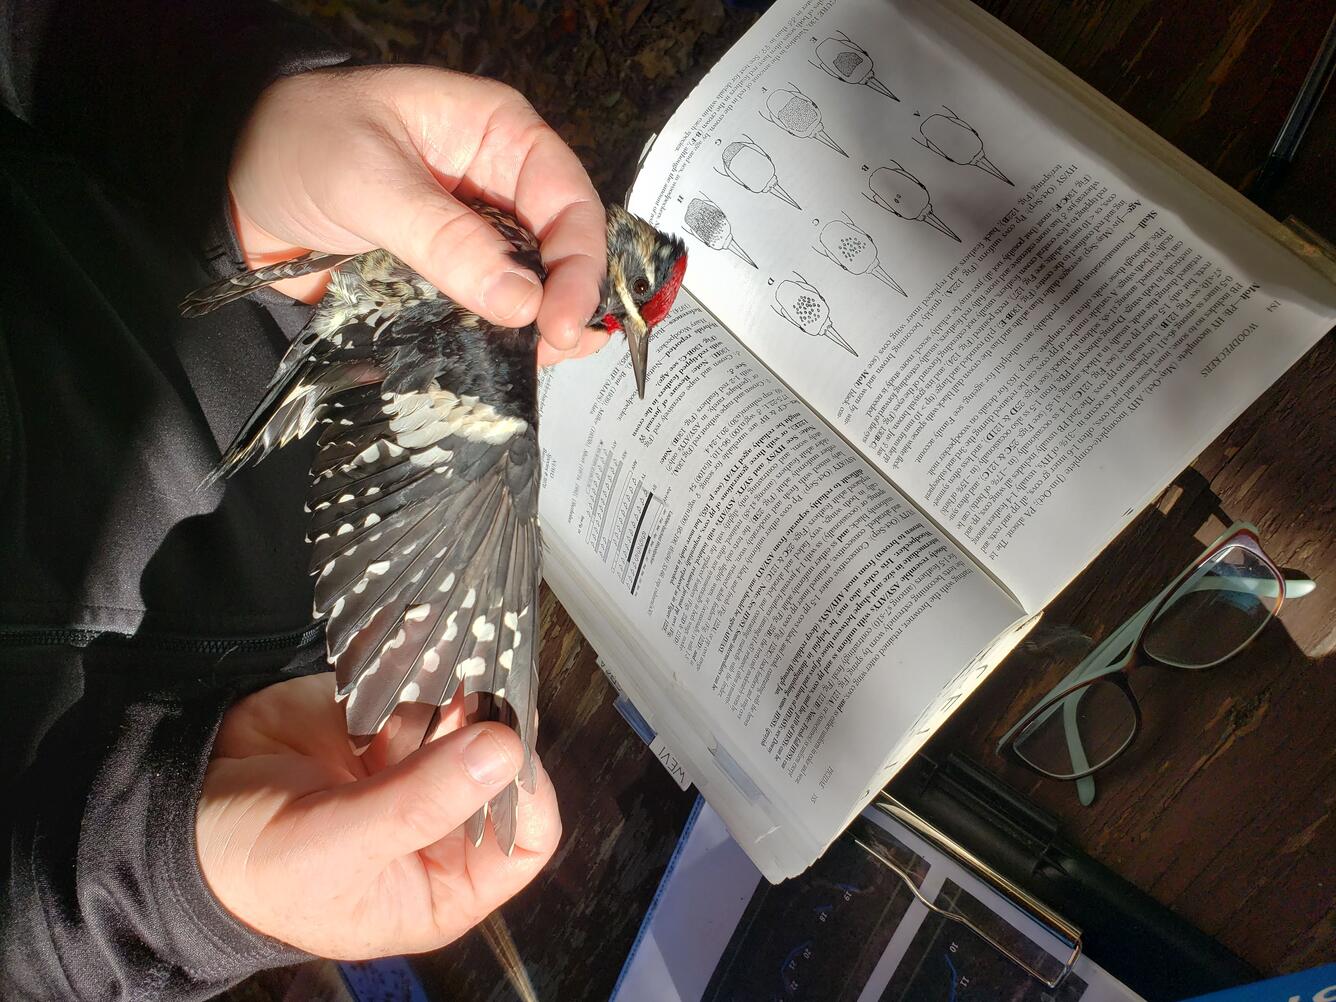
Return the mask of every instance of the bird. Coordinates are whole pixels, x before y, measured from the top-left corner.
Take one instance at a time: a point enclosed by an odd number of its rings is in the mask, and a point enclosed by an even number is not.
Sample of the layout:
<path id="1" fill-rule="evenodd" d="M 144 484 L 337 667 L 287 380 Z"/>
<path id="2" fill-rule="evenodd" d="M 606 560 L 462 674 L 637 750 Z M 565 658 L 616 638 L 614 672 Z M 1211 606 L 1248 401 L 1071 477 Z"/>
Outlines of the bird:
<path id="1" fill-rule="evenodd" d="M 354 751 L 363 752 L 401 703 L 420 702 L 437 707 L 423 740 L 460 687 L 479 698 L 471 720 L 498 720 L 516 730 L 525 750 L 520 774 L 466 823 L 466 834 L 480 846 L 489 815 L 497 841 L 509 856 L 515 844 L 518 786 L 533 792 L 536 723 L 538 596 L 542 562 L 537 500 L 541 479 L 537 394 L 537 328 L 497 326 L 462 306 L 388 251 L 377 249 L 358 254 L 311 253 L 224 279 L 187 296 L 180 306 L 185 317 L 200 316 L 284 279 L 333 269 L 326 293 L 281 360 L 263 395 L 208 479 L 223 479 L 320 427 L 307 496 L 315 618 L 326 623 L 326 647 Z M 650 333 L 669 314 L 687 267 L 685 244 L 615 204 L 607 210 L 608 269 L 591 326 L 625 336 L 638 395 L 644 399 Z M 509 243 L 512 260 L 545 279 L 537 238 L 512 215 L 481 201 L 469 205 Z"/>

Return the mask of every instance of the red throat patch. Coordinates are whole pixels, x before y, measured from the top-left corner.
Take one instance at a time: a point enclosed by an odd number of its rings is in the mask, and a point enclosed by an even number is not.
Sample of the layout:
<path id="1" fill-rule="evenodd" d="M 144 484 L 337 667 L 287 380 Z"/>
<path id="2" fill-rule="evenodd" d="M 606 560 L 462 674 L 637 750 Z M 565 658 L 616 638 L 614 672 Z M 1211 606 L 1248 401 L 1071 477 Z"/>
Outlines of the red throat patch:
<path id="1" fill-rule="evenodd" d="M 654 327 L 667 316 L 675 300 L 683 280 L 687 262 L 686 254 L 682 254 L 675 263 L 669 276 L 651 299 L 647 301 L 641 309 L 641 317 L 649 327 Z"/>

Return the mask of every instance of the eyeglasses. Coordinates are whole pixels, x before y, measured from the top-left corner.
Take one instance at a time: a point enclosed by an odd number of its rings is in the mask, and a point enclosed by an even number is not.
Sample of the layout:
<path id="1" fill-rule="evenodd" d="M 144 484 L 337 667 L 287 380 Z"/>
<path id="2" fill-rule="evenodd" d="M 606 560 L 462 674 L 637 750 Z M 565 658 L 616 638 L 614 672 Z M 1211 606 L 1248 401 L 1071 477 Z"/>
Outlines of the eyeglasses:
<path id="1" fill-rule="evenodd" d="M 1132 670 L 1148 664 L 1188 670 L 1212 669 L 1241 651 L 1278 611 L 1287 597 L 1300 597 L 1316 587 L 1311 580 L 1286 578 L 1263 550 L 1254 527 L 1239 522 L 1226 531 L 1198 560 L 1094 650 L 999 741 L 998 752 L 1051 779 L 1082 780 L 1113 762 L 1131 746 L 1141 727 L 1141 710 L 1128 678 Z M 1087 804 L 1093 800 L 1093 783 L 1087 782 L 1080 799 Z"/>

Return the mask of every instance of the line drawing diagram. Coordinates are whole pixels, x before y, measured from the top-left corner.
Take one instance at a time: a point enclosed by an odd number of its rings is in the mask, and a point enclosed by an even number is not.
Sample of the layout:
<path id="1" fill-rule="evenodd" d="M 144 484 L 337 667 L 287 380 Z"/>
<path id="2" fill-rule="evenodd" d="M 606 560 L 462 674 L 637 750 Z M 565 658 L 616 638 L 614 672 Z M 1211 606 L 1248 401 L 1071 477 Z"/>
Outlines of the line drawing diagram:
<path id="1" fill-rule="evenodd" d="M 851 85 L 862 85 L 898 102 L 899 98 L 881 81 L 875 76 L 873 61 L 867 51 L 847 37 L 843 32 L 837 32 L 835 36 L 828 37 L 815 46 L 816 59 L 808 61 L 836 79 Z"/>
<path id="2" fill-rule="evenodd" d="M 734 239 L 731 224 L 722 209 L 703 193 L 697 197 L 693 197 L 686 207 L 684 218 L 684 226 L 691 235 L 711 249 L 730 251 L 754 268 L 758 267 L 755 262 Z"/>
<path id="3" fill-rule="evenodd" d="M 795 272 L 799 281 L 785 280 L 776 287 L 774 295 L 777 306 L 772 307 L 776 313 L 807 335 L 826 337 L 857 358 L 858 354 L 850 344 L 836 329 L 830 319 L 829 307 L 821 293 L 799 274 Z"/>
<path id="4" fill-rule="evenodd" d="M 914 137 L 916 142 L 947 160 L 958 165 L 976 166 L 1009 185 L 1014 187 L 1014 183 L 993 164 L 986 154 L 982 140 L 977 131 L 967 122 L 959 117 L 949 108 L 943 105 L 947 115 L 935 114 L 923 120 L 918 129 L 922 138 Z"/>
<path id="5" fill-rule="evenodd" d="M 822 229 L 818 237 L 819 245 L 816 249 L 845 271 L 855 275 L 870 274 L 903 296 L 908 296 L 907 292 L 881 265 L 877 248 L 870 235 L 853 224 L 852 219 L 845 214 L 845 220 L 832 220 Z"/>
<path id="6" fill-rule="evenodd" d="M 769 193 L 798 209 L 802 208 L 779 183 L 775 166 L 770 156 L 748 136 L 743 134 L 740 140 L 736 140 L 724 148 L 721 155 L 721 166 L 717 165 L 714 169 L 753 193 Z"/>
<path id="7" fill-rule="evenodd" d="M 846 158 L 848 154 L 825 131 L 818 106 L 795 85 L 790 82 L 789 89 L 780 89 L 767 96 L 765 108 L 759 112 L 762 117 L 781 128 L 792 136 L 800 139 L 815 138 Z"/>
<path id="8" fill-rule="evenodd" d="M 929 191 L 917 178 L 902 167 L 898 162 L 891 160 L 887 166 L 872 171 L 868 179 L 868 192 L 864 192 L 864 196 L 888 211 L 904 219 L 926 222 L 943 234 L 958 242 L 960 238 L 934 212 Z"/>

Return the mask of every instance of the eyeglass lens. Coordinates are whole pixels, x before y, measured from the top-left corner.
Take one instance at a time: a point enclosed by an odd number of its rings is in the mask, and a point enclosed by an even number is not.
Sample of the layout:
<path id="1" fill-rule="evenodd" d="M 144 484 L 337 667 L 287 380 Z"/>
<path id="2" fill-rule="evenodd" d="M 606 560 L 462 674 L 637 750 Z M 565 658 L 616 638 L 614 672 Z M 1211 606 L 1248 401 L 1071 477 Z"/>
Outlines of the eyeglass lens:
<path id="1" fill-rule="evenodd" d="M 1211 557 L 1179 587 L 1147 630 L 1142 642 L 1145 652 L 1161 663 L 1191 669 L 1211 667 L 1232 656 L 1253 639 L 1275 612 L 1282 589 L 1275 573 L 1259 554 L 1243 543 L 1233 543 Z"/>
<path id="2" fill-rule="evenodd" d="M 1064 697 L 1047 708 L 1014 738 L 1013 746 L 1018 754 L 1038 770 L 1056 778 L 1075 778 L 1112 760 L 1130 743 L 1136 731 L 1136 712 L 1128 696 L 1120 686 L 1105 678 L 1096 680 Z"/>

